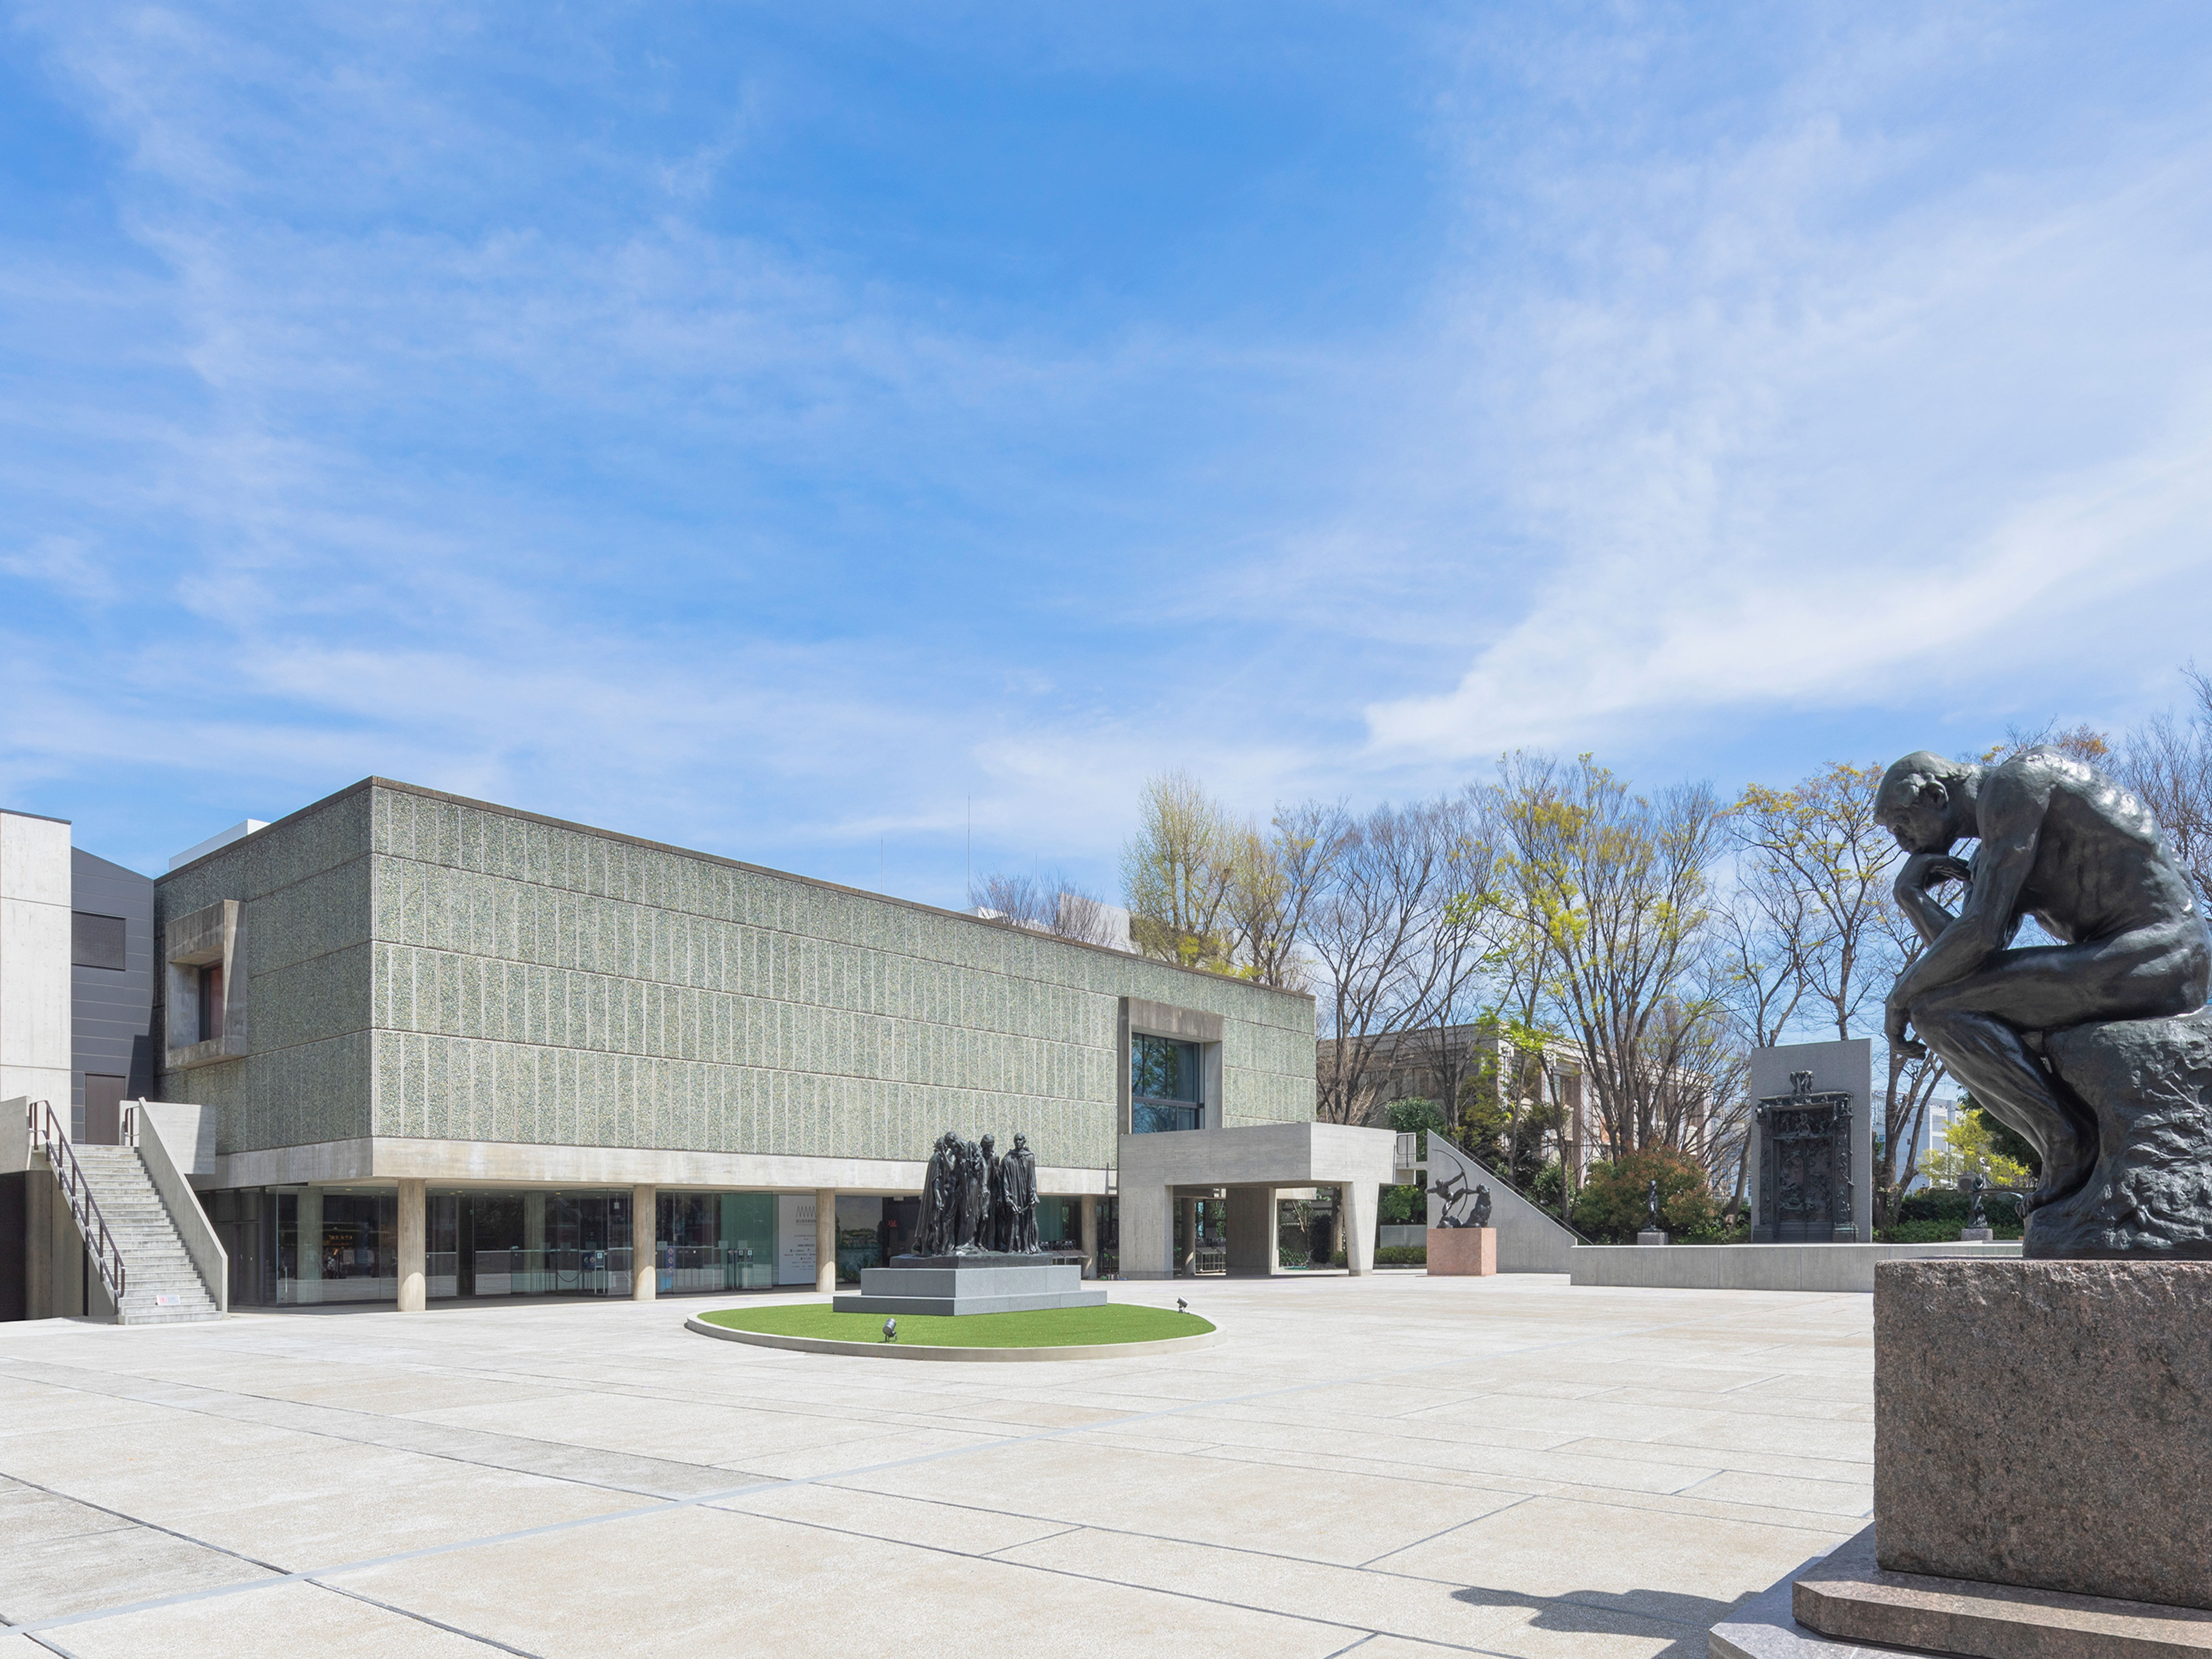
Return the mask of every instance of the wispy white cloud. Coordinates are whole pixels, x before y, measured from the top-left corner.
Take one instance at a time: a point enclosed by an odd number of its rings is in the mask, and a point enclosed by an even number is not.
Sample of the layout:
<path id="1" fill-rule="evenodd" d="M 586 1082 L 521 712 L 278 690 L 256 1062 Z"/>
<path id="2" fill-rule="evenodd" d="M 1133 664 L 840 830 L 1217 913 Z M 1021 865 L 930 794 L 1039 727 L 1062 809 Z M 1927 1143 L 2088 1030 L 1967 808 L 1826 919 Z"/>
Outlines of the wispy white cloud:
<path id="1" fill-rule="evenodd" d="M 2119 134 L 2103 156 L 2027 177 L 1972 171 L 1935 189 L 1922 177 L 1936 131 L 1899 131 L 1886 118 L 1946 61 L 1925 35 L 1899 40 L 1870 22 L 1847 65 L 1808 64 L 1753 131 L 1686 151 L 1678 144 L 1538 183 L 1559 210 L 1541 228 L 1542 279 L 1455 292 L 1447 313 L 1486 380 L 1471 431 L 1515 539 L 1547 550 L 1519 605 L 1494 616 L 1451 687 L 1374 700 L 1366 709 L 1375 757 L 1468 759 L 1511 746 L 1632 743 L 1667 723 L 1909 702 L 1917 690 L 1976 685 L 2002 708 L 2034 680 L 2048 696 L 2099 696 L 2100 657 L 2061 643 L 2081 636 L 2131 646 L 2123 675 L 2141 653 L 2180 654 L 2184 614 L 2212 597 L 2212 554 L 2200 531 L 2212 498 L 2212 355 L 2198 298 L 2212 280 L 2212 149 L 2157 127 Z"/>

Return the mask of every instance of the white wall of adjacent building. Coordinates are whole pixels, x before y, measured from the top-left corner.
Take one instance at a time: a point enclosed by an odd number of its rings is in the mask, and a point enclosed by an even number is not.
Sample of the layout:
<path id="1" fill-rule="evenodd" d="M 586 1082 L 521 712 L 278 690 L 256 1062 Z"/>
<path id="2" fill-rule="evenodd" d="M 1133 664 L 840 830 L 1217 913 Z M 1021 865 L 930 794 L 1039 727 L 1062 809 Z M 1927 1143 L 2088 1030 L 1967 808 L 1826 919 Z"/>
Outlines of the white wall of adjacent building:
<path id="1" fill-rule="evenodd" d="M 1959 1109 L 1956 1098 L 1946 1097 L 1931 1101 L 1916 1145 L 1915 1167 L 1918 1172 L 1909 1190 L 1918 1191 L 1932 1184 L 1924 1172 L 1929 1152 L 1944 1148 L 1948 1132 L 1954 1122 Z"/>
<path id="2" fill-rule="evenodd" d="M 65 1122 L 72 1098 L 70 826 L 67 822 L 0 810 L 0 1100 L 20 1096 L 52 1102 Z"/>

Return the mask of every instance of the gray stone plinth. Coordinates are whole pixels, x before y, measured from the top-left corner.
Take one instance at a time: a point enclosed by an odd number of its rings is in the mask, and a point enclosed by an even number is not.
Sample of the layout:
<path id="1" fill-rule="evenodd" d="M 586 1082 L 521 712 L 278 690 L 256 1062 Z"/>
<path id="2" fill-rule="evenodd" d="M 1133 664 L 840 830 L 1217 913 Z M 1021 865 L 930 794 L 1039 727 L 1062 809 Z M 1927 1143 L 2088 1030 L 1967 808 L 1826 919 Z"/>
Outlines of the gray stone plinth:
<path id="1" fill-rule="evenodd" d="M 1960 1229 L 1960 1242 L 1988 1243 L 1994 1241 L 1993 1229 L 1987 1227 L 1968 1227 Z"/>
<path id="2" fill-rule="evenodd" d="M 1640 1247 L 1661 1247 L 1669 1244 L 1669 1235 L 1662 1231 L 1642 1231 L 1637 1235 L 1637 1245 Z"/>
<path id="3" fill-rule="evenodd" d="M 2075 1194 L 2030 1212 L 2024 1249 L 2029 1258 L 2212 1258 L 2212 1008 L 2181 1018 L 2087 1025 L 2050 1033 L 2045 1052 L 2053 1071 L 2095 1115 L 2100 1130 L 2099 1158 L 2087 1182 Z"/>
<path id="4" fill-rule="evenodd" d="M 1870 1528 L 1796 1577 L 1790 1604 L 1797 1624 L 1829 1637 L 1911 1652 L 2000 1656 L 2003 1659 L 2212 1659 L 2212 1613 L 2053 1591 L 1885 1571 L 1876 1563 L 1875 1529 Z"/>
<path id="5" fill-rule="evenodd" d="M 1875 1271 L 1875 1522 L 1884 1570 L 2195 1608 L 2212 1607 L 2212 1262 L 1953 1260 L 1882 1263 Z"/>
<path id="6" fill-rule="evenodd" d="M 836 1311 L 901 1316 L 958 1316 L 1102 1305 L 1109 1300 L 1105 1288 L 1084 1283 L 1079 1262 L 1015 1255 L 937 1258 L 898 1257 L 888 1267 L 863 1268 L 860 1292 L 838 1294 L 832 1304 Z"/>

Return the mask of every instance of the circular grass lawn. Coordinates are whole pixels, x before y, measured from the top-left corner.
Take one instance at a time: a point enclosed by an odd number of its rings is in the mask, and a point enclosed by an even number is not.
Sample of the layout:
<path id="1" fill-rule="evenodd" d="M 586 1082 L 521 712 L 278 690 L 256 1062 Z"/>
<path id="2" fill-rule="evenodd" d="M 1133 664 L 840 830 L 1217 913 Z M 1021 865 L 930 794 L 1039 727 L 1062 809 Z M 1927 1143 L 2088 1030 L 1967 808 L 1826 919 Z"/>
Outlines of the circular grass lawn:
<path id="1" fill-rule="evenodd" d="M 897 1318 L 898 1346 L 994 1348 L 1071 1347 L 1165 1340 L 1209 1334 L 1216 1327 L 1194 1315 L 1142 1305 L 1109 1304 L 1087 1307 L 953 1316 L 903 1316 Z M 830 1305 L 817 1304 L 748 1309 L 731 1308 L 696 1316 L 700 1322 L 763 1334 L 860 1343 L 883 1343 L 884 1316 L 836 1312 Z"/>

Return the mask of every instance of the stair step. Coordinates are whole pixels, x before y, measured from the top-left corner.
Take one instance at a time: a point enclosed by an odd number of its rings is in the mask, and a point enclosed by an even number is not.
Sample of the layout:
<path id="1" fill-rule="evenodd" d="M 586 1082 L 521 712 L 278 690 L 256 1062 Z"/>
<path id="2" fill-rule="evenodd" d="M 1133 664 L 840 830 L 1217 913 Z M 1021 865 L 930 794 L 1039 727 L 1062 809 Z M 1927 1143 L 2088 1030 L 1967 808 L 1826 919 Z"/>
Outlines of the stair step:
<path id="1" fill-rule="evenodd" d="M 196 1322 L 220 1318 L 221 1312 L 185 1249 L 173 1218 L 136 1147 L 80 1147 L 76 1149 L 84 1180 L 110 1243 L 123 1261 L 125 1289 L 120 1316 L 123 1322 L 133 1325 Z"/>

